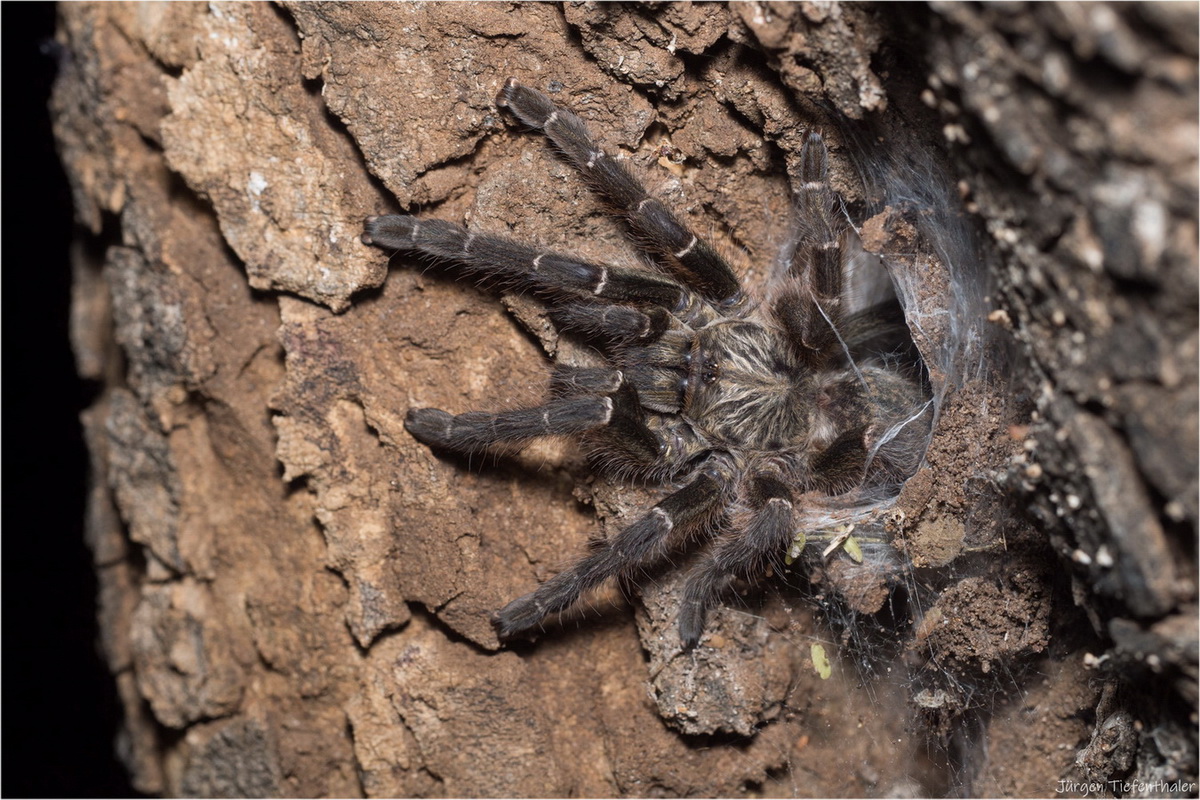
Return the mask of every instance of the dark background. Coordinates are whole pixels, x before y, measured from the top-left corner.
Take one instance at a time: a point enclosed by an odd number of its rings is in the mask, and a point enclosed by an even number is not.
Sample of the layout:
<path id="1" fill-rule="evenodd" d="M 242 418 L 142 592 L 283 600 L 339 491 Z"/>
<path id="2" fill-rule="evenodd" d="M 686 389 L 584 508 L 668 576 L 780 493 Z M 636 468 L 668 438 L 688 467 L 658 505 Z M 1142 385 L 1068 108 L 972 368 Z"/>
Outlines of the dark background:
<path id="1" fill-rule="evenodd" d="M 114 684 L 98 654 L 95 612 L 96 582 L 82 532 L 87 464 L 78 417 L 94 390 L 76 379 L 67 336 L 70 281 L 68 245 L 75 232 L 69 192 L 55 150 L 47 108 L 56 62 L 43 50 L 54 34 L 55 10 L 51 3 L 5 3 L 0 11 L 3 101 L 0 113 L 3 187 L 3 357 L 6 388 L 3 398 L 3 618 L 2 785 L 3 796 L 127 796 L 134 793 L 114 752 L 119 713 Z"/>

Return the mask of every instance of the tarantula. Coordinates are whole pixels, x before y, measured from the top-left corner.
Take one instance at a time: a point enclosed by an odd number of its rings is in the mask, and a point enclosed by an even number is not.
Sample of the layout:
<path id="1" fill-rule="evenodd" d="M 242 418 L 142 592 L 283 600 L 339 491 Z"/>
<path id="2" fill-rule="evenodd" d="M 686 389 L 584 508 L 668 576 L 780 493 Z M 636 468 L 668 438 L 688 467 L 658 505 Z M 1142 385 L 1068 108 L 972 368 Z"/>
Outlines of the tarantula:
<path id="1" fill-rule="evenodd" d="M 894 489 L 917 468 L 929 423 L 927 391 L 915 356 L 897 357 L 913 348 L 896 300 L 853 314 L 843 310 L 848 224 L 827 178 L 827 151 L 820 134 L 808 132 L 802 148 L 794 233 L 762 302 L 750 299 L 730 265 L 594 141 L 582 120 L 544 95 L 509 78 L 495 101 L 524 124 L 542 131 L 665 268 L 664 272 L 591 263 L 443 221 L 396 214 L 367 218 L 362 242 L 445 261 L 480 277 L 544 297 L 554 324 L 596 343 L 609 367 L 555 366 L 551 399 L 534 407 L 493 413 L 411 408 L 404 424 L 412 436 L 432 448 L 463 452 L 545 436 L 580 436 L 600 468 L 663 484 L 672 490 L 646 514 L 528 594 L 497 611 L 492 620 L 502 641 L 538 626 L 548 617 L 571 608 L 584 593 L 611 577 L 630 579 L 688 545 L 709 544 L 686 580 L 677 623 L 684 648 L 695 647 L 704 629 L 706 614 L 734 578 L 752 579 L 787 552 L 796 533 L 800 495 L 813 492 L 835 495 L 866 488 Z"/>

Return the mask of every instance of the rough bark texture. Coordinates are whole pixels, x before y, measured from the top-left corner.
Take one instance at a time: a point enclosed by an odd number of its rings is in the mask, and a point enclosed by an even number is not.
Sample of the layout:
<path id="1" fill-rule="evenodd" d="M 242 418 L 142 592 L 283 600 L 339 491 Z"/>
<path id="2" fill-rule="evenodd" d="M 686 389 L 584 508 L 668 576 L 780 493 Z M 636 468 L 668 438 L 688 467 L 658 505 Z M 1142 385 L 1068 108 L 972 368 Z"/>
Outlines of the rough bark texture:
<path id="1" fill-rule="evenodd" d="M 1196 794 L 1197 22 L 1195 5 L 578 4 L 300 4 L 66 4 L 61 11 L 62 73 L 52 102 L 80 223 L 72 335 L 81 374 L 103 387 L 83 421 L 94 462 L 89 534 L 101 583 L 102 645 L 127 709 L 118 747 L 141 791 L 201 795 L 885 795 L 963 791 L 991 795 L 1050 795 L 1062 780 L 1101 782 L 1100 793 Z M 533 645 L 499 649 L 488 616 L 641 508 L 655 492 L 595 481 L 571 449 L 545 445 L 487 465 L 436 457 L 403 432 L 408 407 L 491 408 L 534 400 L 545 389 L 545 352 L 578 346 L 557 337 L 534 302 L 492 296 L 359 244 L 363 217 L 403 207 L 603 260 L 638 256 L 567 165 L 497 111 L 493 96 L 508 75 L 550 92 L 647 176 L 648 183 L 735 257 L 747 282 L 759 283 L 786 233 L 792 170 L 804 131 L 818 125 L 833 143 L 834 177 L 870 251 L 880 253 L 897 280 L 940 401 L 929 457 L 884 520 L 904 564 L 874 573 L 831 560 L 802 592 L 780 587 L 718 613 L 703 647 L 681 656 L 672 635 L 678 574 L 667 572 L 628 603 L 619 597 Z M 814 642 L 835 658 L 832 678 L 817 675 Z"/>

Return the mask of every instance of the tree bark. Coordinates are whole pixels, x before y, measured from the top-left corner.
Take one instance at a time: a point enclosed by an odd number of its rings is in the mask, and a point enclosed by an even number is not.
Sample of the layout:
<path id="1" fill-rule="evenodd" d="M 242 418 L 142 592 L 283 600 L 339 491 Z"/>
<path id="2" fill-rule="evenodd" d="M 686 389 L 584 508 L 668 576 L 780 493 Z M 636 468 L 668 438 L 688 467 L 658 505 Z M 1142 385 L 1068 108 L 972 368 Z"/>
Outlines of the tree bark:
<path id="1" fill-rule="evenodd" d="M 488 796 L 976 793 L 1039 796 L 1067 781 L 1165 781 L 1165 794 L 1196 794 L 1197 267 L 1197 10 L 1193 4 L 528 4 L 82 4 L 61 7 L 62 69 L 51 105 L 79 220 L 72 335 L 80 373 L 104 388 L 83 419 L 94 466 L 88 530 L 100 581 L 101 643 L 126 708 L 119 748 L 140 791 L 192 795 Z M 653 499 L 655 491 L 592 478 L 577 452 L 547 444 L 484 465 L 435 456 L 402 429 L 408 407 L 491 408 L 533 401 L 546 389 L 546 352 L 571 360 L 580 346 L 557 336 L 534 301 L 490 295 L 360 244 L 363 217 L 403 209 L 613 262 L 640 257 L 575 174 L 538 138 L 507 122 L 493 98 L 509 75 L 552 94 L 734 258 L 749 285 L 759 285 L 786 234 L 799 147 L 809 128 L 827 132 L 835 183 L 868 251 L 878 254 L 896 282 L 937 396 L 938 420 L 924 466 L 874 522 L 892 536 L 899 566 L 823 564 L 802 592 L 783 586 L 719 612 L 703 648 L 680 655 L 673 632 L 678 573 L 661 574 L 627 603 L 613 590 L 594 612 L 528 646 L 499 647 L 488 617 Z M 814 643 L 834 656 L 833 677 L 821 677 Z"/>

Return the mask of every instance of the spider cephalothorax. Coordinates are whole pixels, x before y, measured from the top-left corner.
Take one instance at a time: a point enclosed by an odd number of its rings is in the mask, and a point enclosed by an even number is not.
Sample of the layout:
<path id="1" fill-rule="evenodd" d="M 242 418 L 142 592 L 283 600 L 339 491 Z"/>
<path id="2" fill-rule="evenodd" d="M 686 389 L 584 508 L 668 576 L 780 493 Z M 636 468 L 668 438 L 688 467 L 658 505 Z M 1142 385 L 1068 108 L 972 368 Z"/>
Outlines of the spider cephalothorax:
<path id="1" fill-rule="evenodd" d="M 929 424 L 927 395 L 913 360 L 894 357 L 912 347 L 895 301 L 850 313 L 845 310 L 843 272 L 849 228 L 827 179 L 826 148 L 819 134 L 810 133 L 803 144 L 796 211 L 796 232 L 765 298 L 752 302 L 729 264 L 594 142 L 580 118 L 510 78 L 496 100 L 522 122 L 543 132 L 620 215 L 666 272 L 595 264 L 440 221 L 395 214 L 367 219 L 363 242 L 432 257 L 545 299 L 555 324 L 600 345 L 608 367 L 555 367 L 552 399 L 536 407 L 496 413 L 410 409 L 405 423 L 410 433 L 428 446 L 462 452 L 543 436 L 579 435 L 601 468 L 658 481 L 671 490 L 648 513 L 530 593 L 499 610 L 494 621 L 502 640 L 523 632 L 573 605 L 583 593 L 610 577 L 631 578 L 688 545 L 709 542 L 687 579 L 678 623 L 684 646 L 694 647 L 703 631 L 706 613 L 733 578 L 754 578 L 785 555 L 797 532 L 797 504 L 807 492 L 837 493 L 896 485 L 916 469 Z"/>

